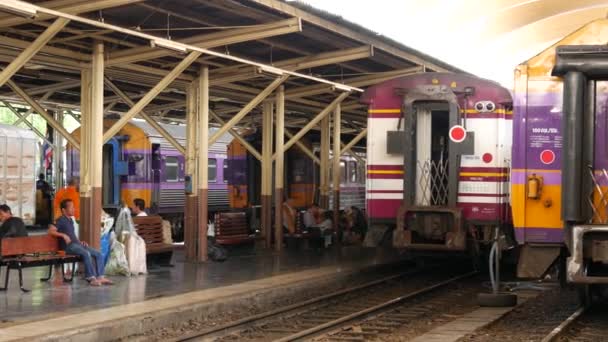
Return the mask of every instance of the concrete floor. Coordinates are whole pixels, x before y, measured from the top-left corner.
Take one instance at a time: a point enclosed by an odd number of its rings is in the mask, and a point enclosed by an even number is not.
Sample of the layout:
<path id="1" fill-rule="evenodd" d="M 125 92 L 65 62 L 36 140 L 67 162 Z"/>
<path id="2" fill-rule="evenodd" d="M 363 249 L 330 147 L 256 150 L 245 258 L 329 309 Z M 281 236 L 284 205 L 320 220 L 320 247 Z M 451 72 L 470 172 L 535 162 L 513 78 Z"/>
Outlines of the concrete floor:
<path id="1" fill-rule="evenodd" d="M 22 293 L 18 286 L 17 271 L 12 271 L 8 292 L 0 292 L 0 328 L 29 321 L 51 318 L 91 310 L 138 302 L 203 289 L 225 286 L 302 270 L 338 265 L 346 267 L 378 264 L 397 259 L 396 255 L 389 251 L 351 247 L 347 248 L 320 251 L 289 251 L 278 255 L 266 250 L 232 250 L 228 260 L 222 263 L 211 262 L 204 264 L 185 263 L 182 250 L 175 251 L 173 259 L 174 267 L 149 266 L 149 274 L 130 277 L 111 277 L 115 282 L 115 286 L 105 287 L 90 287 L 81 277 L 72 283 L 63 283 L 58 272 L 48 284 L 38 280 L 47 273 L 48 268 L 32 268 L 24 271 L 24 281 L 26 288 L 33 290 L 29 293 Z"/>

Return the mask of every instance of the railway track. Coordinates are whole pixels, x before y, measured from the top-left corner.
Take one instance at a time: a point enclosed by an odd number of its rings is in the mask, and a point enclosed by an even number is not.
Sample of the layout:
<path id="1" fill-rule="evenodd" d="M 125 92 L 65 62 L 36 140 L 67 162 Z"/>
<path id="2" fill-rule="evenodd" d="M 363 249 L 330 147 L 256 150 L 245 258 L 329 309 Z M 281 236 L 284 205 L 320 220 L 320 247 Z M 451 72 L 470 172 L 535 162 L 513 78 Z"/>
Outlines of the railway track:
<path id="1" fill-rule="evenodd" d="M 575 311 L 565 320 L 541 341 L 544 342 L 580 341 L 590 342 L 591 341 L 605 341 L 608 337 L 608 326 L 606 323 L 608 316 L 608 310 L 604 307 L 599 305 L 590 307 L 580 307 Z"/>
<path id="2" fill-rule="evenodd" d="M 402 326 L 406 322 L 448 302 L 438 302 L 432 305 L 427 305 L 421 300 L 415 303 L 417 299 L 431 295 L 438 290 L 456 282 L 472 276 L 476 273 L 437 266 L 432 271 L 428 268 L 413 270 L 391 276 L 358 286 L 322 296 L 286 307 L 249 317 L 218 327 L 181 336 L 173 341 L 205 341 L 209 340 L 222 341 L 290 341 L 315 339 L 330 340 L 365 340 L 378 335 L 387 333 Z M 414 304 L 404 310 L 402 304 L 411 302 Z M 374 319 L 382 315 L 384 323 Z"/>

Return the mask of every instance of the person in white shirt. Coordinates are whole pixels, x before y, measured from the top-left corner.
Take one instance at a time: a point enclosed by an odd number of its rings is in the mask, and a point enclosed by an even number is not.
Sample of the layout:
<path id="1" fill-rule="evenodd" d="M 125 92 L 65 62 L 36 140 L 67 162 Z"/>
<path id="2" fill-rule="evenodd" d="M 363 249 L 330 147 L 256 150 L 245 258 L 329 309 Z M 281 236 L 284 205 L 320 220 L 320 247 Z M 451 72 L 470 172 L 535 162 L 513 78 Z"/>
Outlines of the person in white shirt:
<path id="1" fill-rule="evenodd" d="M 133 200 L 134 206 L 132 209 L 132 213 L 139 217 L 140 216 L 148 216 L 148 215 L 145 211 L 145 202 L 144 200 L 140 198 L 137 198 Z"/>

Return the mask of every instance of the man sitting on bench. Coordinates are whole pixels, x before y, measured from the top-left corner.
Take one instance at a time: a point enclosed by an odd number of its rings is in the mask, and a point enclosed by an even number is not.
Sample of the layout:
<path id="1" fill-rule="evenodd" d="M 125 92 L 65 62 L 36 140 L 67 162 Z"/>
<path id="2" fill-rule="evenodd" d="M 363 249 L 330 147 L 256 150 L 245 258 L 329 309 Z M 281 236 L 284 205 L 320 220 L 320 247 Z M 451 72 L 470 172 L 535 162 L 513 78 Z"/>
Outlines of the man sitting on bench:
<path id="1" fill-rule="evenodd" d="M 112 281 L 104 277 L 104 272 L 105 266 L 102 260 L 102 256 L 100 252 L 88 246 L 86 242 L 82 242 L 76 237 L 74 229 L 74 224 L 72 220 L 74 213 L 74 204 L 72 200 L 68 199 L 64 199 L 60 204 L 62 216 L 56 221 L 56 226 L 50 225 L 49 230 L 49 235 L 53 236 L 59 239 L 60 246 L 66 253 L 81 256 L 85 267 L 85 278 L 91 286 L 111 285 Z M 96 268 L 93 264 L 93 257 L 95 260 Z"/>
<path id="2" fill-rule="evenodd" d="M 25 225 L 22 219 L 17 217 L 14 217 L 11 210 L 9 206 L 5 204 L 0 205 L 0 221 L 2 225 L 0 227 L 0 239 L 7 237 L 24 237 L 29 235 L 25 227 Z"/>

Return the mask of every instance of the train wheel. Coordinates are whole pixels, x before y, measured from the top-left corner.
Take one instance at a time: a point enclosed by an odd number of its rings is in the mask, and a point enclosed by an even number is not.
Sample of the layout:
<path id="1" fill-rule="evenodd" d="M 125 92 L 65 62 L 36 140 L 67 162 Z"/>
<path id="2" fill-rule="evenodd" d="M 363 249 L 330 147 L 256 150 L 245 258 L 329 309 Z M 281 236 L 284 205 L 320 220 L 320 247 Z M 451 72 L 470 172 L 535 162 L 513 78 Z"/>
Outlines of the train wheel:
<path id="1" fill-rule="evenodd" d="M 517 295 L 509 293 L 499 293 L 495 294 L 491 293 L 479 293 L 477 297 L 477 301 L 479 306 L 486 307 L 511 307 L 517 305 Z"/>

